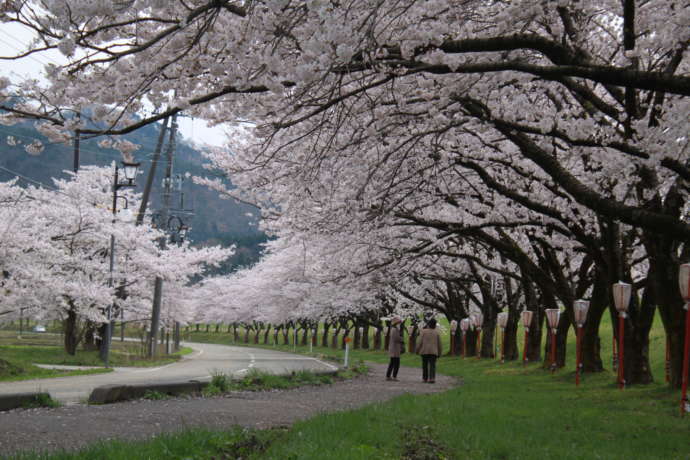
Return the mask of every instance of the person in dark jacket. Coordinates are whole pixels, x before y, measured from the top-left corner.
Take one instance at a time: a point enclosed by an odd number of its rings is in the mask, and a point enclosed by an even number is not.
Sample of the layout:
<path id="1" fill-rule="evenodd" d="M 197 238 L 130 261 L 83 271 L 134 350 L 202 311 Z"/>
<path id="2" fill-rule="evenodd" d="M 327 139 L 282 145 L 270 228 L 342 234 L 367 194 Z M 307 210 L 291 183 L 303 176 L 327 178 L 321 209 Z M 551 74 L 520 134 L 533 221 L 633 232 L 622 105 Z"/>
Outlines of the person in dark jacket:
<path id="1" fill-rule="evenodd" d="M 436 320 L 432 318 L 428 321 L 426 326 L 422 331 L 416 347 L 416 353 L 421 355 L 422 361 L 423 379 L 424 383 L 435 383 L 436 360 L 442 353 L 442 347 L 440 335 L 436 325 Z"/>
<path id="2" fill-rule="evenodd" d="M 400 356 L 402 351 L 403 353 L 404 344 L 399 325 L 403 322 L 401 318 L 396 316 L 391 321 L 391 329 L 389 333 L 389 342 L 388 346 L 389 362 L 388 368 L 386 374 L 386 380 L 391 381 L 398 381 L 397 376 L 400 365 Z"/>

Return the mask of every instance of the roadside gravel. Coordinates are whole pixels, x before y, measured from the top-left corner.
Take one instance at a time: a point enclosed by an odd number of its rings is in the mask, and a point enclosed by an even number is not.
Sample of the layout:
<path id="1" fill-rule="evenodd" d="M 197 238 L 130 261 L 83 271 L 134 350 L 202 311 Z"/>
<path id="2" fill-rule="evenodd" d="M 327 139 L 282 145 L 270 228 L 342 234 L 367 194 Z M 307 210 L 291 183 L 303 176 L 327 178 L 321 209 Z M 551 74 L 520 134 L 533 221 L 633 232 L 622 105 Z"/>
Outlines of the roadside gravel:
<path id="1" fill-rule="evenodd" d="M 28 409 L 0 413 L 0 454 L 6 455 L 25 450 L 44 451 L 65 449 L 74 450 L 100 440 L 119 439 L 145 439 L 164 433 L 199 427 L 222 429 L 237 425 L 255 428 L 265 428 L 290 425 L 294 421 L 308 418 L 319 413 L 357 408 L 371 403 L 382 402 L 406 393 L 423 394 L 445 391 L 459 383 L 453 378 L 439 375 L 434 385 L 421 383 L 421 369 L 401 367 L 398 382 L 385 381 L 385 365 L 369 363 L 370 375 L 329 385 L 300 387 L 292 390 L 256 392 L 234 392 L 221 397 L 184 399 L 180 398 L 157 401 L 140 400 L 100 406 L 80 404 L 69 405 L 54 409 Z"/>

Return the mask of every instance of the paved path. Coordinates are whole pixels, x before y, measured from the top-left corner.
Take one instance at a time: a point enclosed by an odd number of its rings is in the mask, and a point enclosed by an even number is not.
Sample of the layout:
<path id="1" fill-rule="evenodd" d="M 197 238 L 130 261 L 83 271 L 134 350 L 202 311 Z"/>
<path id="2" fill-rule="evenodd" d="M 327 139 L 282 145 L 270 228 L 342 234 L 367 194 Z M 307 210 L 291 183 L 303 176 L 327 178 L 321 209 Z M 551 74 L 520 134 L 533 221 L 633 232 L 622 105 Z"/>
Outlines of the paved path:
<path id="1" fill-rule="evenodd" d="M 226 429 L 234 425 L 258 428 L 282 426 L 326 412 L 351 409 L 387 400 L 407 393 L 416 394 L 435 393 L 447 390 L 458 383 L 455 379 L 438 375 L 435 385 L 421 383 L 421 369 L 401 368 L 398 382 L 385 382 L 385 365 L 369 364 L 372 372 L 368 376 L 324 386 L 307 386 L 287 391 L 233 392 L 223 397 L 179 399 L 157 401 L 141 400 L 98 406 L 90 406 L 82 404 L 69 405 L 54 409 L 45 408 L 0 412 L 0 456 L 24 450 L 46 451 L 61 449 L 73 450 L 100 440 L 115 439 L 144 439 L 164 433 L 199 427 Z M 255 353 L 258 364 L 259 350 L 243 349 L 245 353 Z M 443 371 L 443 359 L 438 370 Z"/>
<path id="2" fill-rule="evenodd" d="M 155 368 L 116 368 L 110 373 L 79 376 L 0 383 L 0 394 L 5 394 L 36 391 L 47 391 L 54 398 L 64 403 L 74 403 L 86 400 L 94 387 L 109 384 L 139 384 L 194 380 L 210 380 L 212 373 L 221 372 L 230 375 L 238 376 L 253 368 L 279 374 L 283 374 L 298 370 L 324 371 L 337 369 L 333 365 L 313 358 L 271 350 L 198 343 L 184 343 L 194 349 L 194 353 L 186 356 L 179 362 Z"/>

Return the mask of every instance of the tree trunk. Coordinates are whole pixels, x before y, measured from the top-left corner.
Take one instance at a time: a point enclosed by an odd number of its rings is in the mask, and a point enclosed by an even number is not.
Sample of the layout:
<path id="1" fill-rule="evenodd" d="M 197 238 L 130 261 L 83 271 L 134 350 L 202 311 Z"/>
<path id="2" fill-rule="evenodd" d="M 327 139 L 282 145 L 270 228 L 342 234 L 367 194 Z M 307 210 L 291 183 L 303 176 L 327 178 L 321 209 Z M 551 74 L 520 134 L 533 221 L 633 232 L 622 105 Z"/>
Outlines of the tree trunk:
<path id="1" fill-rule="evenodd" d="M 328 322 L 324 322 L 323 329 L 321 346 L 325 348 L 329 347 L 328 346 L 328 335 L 330 327 L 330 325 Z"/>
<path id="2" fill-rule="evenodd" d="M 382 327 L 377 326 L 374 333 L 374 350 L 381 350 L 382 346 Z"/>
<path id="3" fill-rule="evenodd" d="M 583 367 L 583 372 L 601 372 L 604 368 L 601 356 L 601 344 L 599 333 L 601 319 L 608 306 L 609 301 L 608 290 L 610 283 L 607 277 L 600 270 L 596 270 L 589 310 L 587 316 L 583 329 L 583 334 L 581 348 L 581 356 Z"/>
<path id="4" fill-rule="evenodd" d="M 64 347 L 67 354 L 74 356 L 76 352 L 79 342 L 78 319 L 76 313 L 72 310 L 68 310 L 66 318 L 63 322 L 64 338 Z"/>
<path id="5" fill-rule="evenodd" d="M 363 327 L 362 338 L 362 343 L 361 348 L 364 349 L 368 350 L 370 348 L 369 331 L 369 326 L 368 324 Z"/>
<path id="6" fill-rule="evenodd" d="M 353 349 L 359 349 L 361 346 L 361 334 L 360 327 L 359 327 L 355 324 L 354 328 L 354 332 Z"/>
<path id="7" fill-rule="evenodd" d="M 271 327 L 269 323 L 265 329 L 264 333 L 263 344 L 266 345 L 268 344 Z"/>

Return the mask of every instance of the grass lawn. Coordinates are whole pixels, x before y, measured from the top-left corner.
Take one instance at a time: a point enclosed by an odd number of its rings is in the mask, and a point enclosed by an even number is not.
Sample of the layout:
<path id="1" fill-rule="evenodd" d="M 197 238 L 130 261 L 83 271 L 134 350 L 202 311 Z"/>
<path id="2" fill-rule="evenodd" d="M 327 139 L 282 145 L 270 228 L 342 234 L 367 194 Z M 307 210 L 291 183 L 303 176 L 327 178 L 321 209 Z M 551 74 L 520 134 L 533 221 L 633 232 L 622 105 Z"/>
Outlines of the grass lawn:
<path id="1" fill-rule="evenodd" d="M 94 373 L 111 372 L 107 368 L 76 371 L 52 370 L 39 368 L 32 364 L 45 364 L 91 366 L 104 366 L 97 351 L 86 351 L 79 349 L 74 357 L 64 352 L 60 335 L 41 333 L 25 333 L 20 340 L 15 332 L 5 331 L 0 331 L 0 357 L 9 364 L 0 367 L 0 381 L 13 381 L 40 378 L 48 378 L 62 376 L 81 375 Z M 142 357 L 142 345 L 136 342 L 120 342 L 113 339 L 110 357 L 110 366 L 129 366 L 140 367 L 157 366 L 177 361 L 182 355 L 191 353 L 192 349 L 185 347 L 178 352 L 169 356 L 164 356 L 153 360 Z"/>
<path id="2" fill-rule="evenodd" d="M 553 374 L 544 371 L 538 362 L 524 367 L 519 363 L 501 364 L 497 361 L 443 357 L 438 364 L 439 373 L 460 377 L 462 385 L 445 393 L 420 396 L 403 396 L 390 401 L 356 410 L 323 415 L 294 424 L 289 430 L 268 432 L 234 431 L 213 434 L 205 431 L 184 432 L 188 443 L 199 447 L 193 454 L 174 437 L 162 437 L 150 442 L 126 444 L 127 458 L 229 458 L 223 439 L 242 433 L 248 439 L 264 436 L 267 444 L 242 454 L 242 458 L 299 459 L 421 459 L 425 458 L 490 459 L 690 459 L 690 415 L 682 419 L 678 413 L 679 391 L 669 389 L 663 381 L 664 336 L 661 326 L 657 321 L 651 335 L 650 358 L 656 383 L 619 390 L 615 384 L 615 376 L 610 370 L 611 327 L 606 316 L 601 331 L 604 364 L 610 369 L 597 375 L 586 374 L 578 388 L 574 384 L 574 336 L 569 342 L 568 367 Z M 192 333 L 187 339 L 220 343 L 232 343 L 230 333 Z M 350 352 L 353 362 L 359 359 L 385 363 L 388 357 L 382 352 L 355 350 Z M 67 456 L 50 458 L 126 458 L 100 455 L 103 451 L 90 450 L 73 457 Z M 342 357 L 342 350 L 314 347 L 314 354 Z M 402 358 L 402 365 L 420 367 L 420 357 L 406 353 Z M 292 346 L 269 346 L 291 352 Z M 308 347 L 296 347 L 301 352 L 308 352 Z M 109 449 L 123 443 L 108 443 Z"/>

